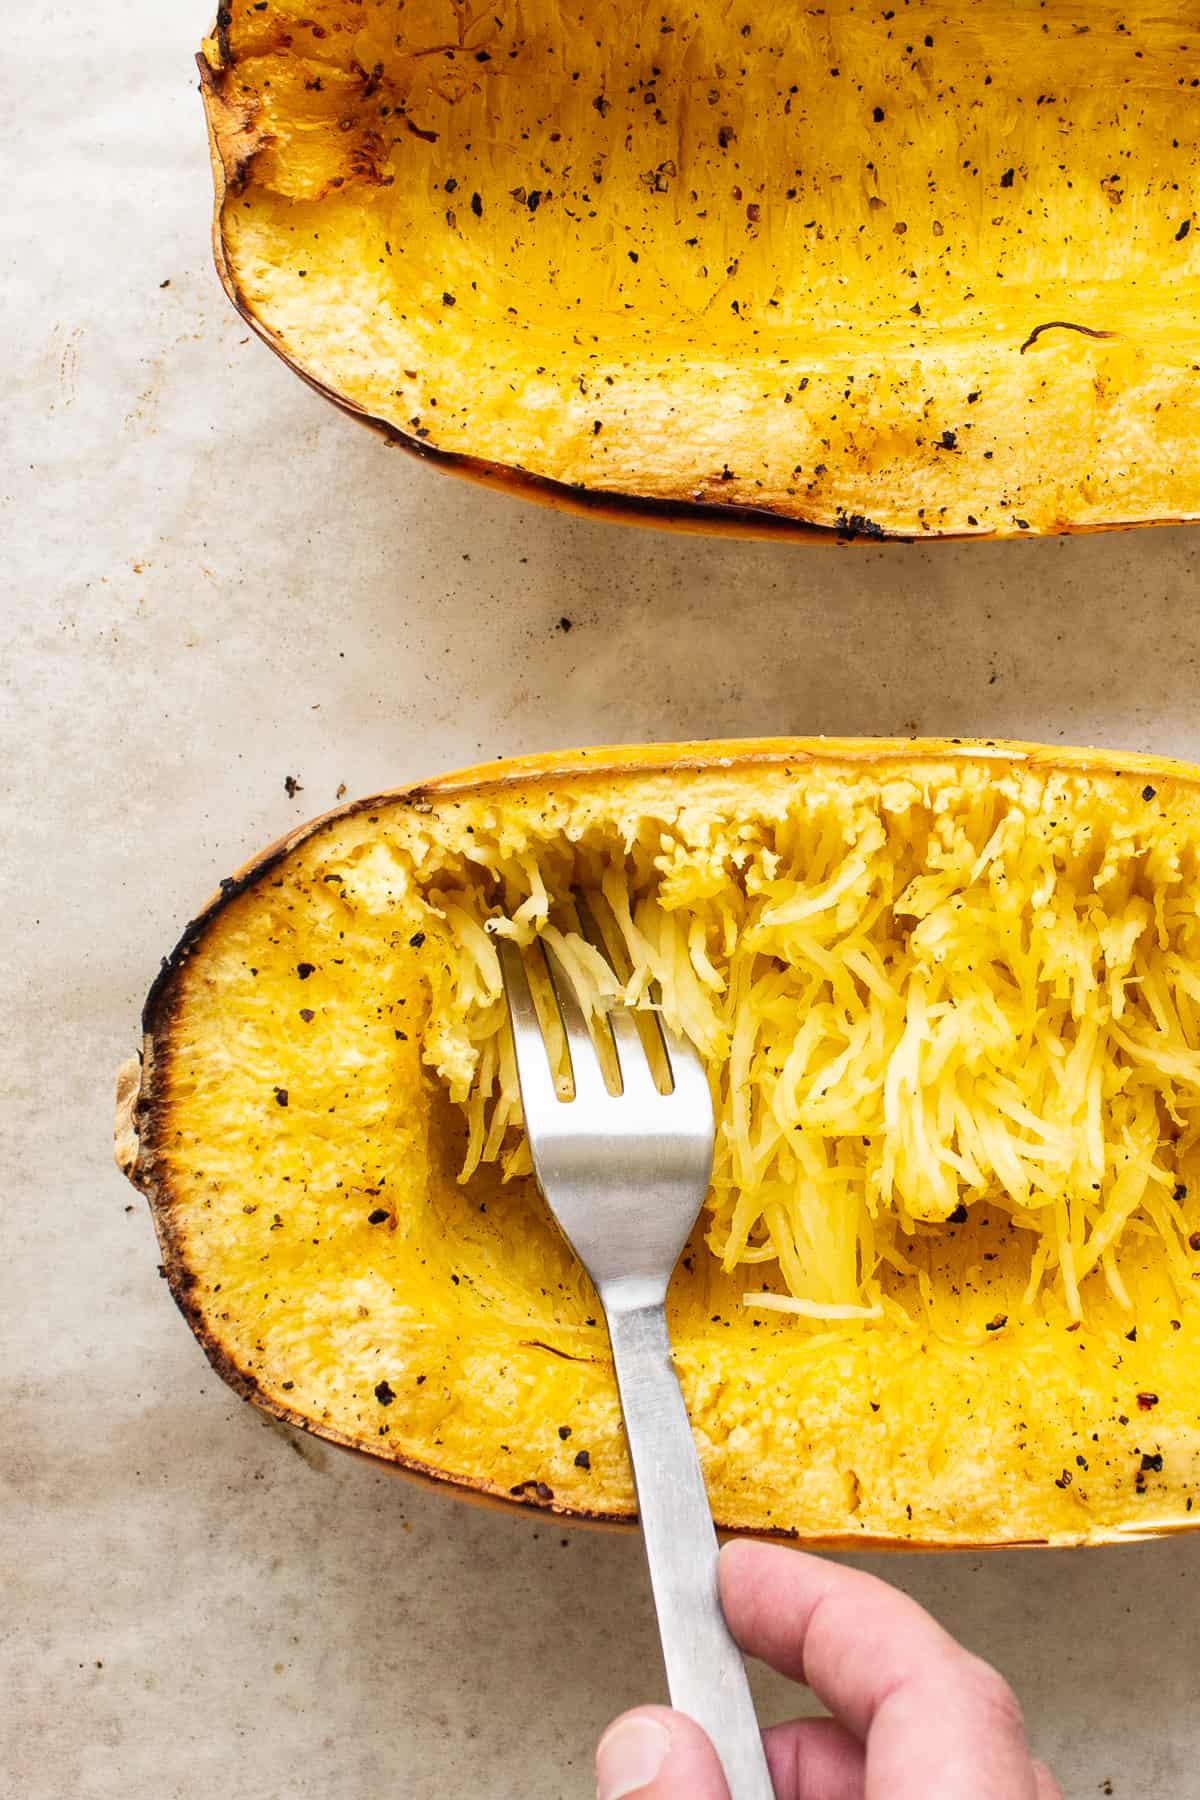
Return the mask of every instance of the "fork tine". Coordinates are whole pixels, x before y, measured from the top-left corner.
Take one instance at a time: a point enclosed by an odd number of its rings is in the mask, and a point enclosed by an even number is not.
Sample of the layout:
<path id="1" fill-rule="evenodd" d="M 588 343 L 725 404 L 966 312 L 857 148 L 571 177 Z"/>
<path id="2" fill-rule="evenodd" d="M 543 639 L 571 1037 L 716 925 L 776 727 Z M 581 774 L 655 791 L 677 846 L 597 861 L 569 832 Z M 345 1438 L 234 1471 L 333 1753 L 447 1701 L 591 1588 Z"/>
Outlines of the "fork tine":
<path id="1" fill-rule="evenodd" d="M 691 1041 L 671 1031 L 656 1012 L 646 1015 L 646 1027 L 656 1035 L 672 1084 L 667 1094 L 663 1093 L 632 1010 L 619 1004 L 604 1015 L 624 1093 L 678 1100 L 684 1106 L 710 1105 L 707 1074 Z M 558 1089 L 544 1033 L 521 950 L 511 939 L 501 938 L 497 943 L 527 1126 L 532 1109 L 563 1098 Z M 602 1060 L 572 978 L 557 953 L 540 939 L 532 952 L 542 954 L 569 1052 L 575 1097 L 595 1101 L 610 1097 Z M 606 955 L 606 946 L 585 901 L 576 904 L 584 934 Z"/>
<path id="2" fill-rule="evenodd" d="M 609 1020 L 613 1033 L 624 1092 L 628 1093 L 637 1091 L 661 1097 L 638 1028 L 631 1011 L 623 1006 L 616 1006 L 610 1011 Z"/>
<path id="3" fill-rule="evenodd" d="M 703 1062 L 697 1050 L 690 1040 L 670 1030 L 660 1019 L 659 1022 L 671 1069 L 673 1088 L 671 1097 L 690 1107 L 711 1104 L 711 1092 Z"/>
<path id="4" fill-rule="evenodd" d="M 617 1004 L 607 1014 L 624 1092 L 660 1093 L 640 1032 L 630 1009 Z M 590 895 L 576 891 L 573 899 L 582 934 L 614 967 L 620 980 L 626 978 L 606 939 Z M 651 1014 L 648 1027 L 654 1032 L 658 1029 L 657 1019 Z"/>
<path id="5" fill-rule="evenodd" d="M 527 1130 L 531 1129 L 530 1116 L 536 1109 L 558 1104 L 558 1095 L 541 1027 L 520 948 L 511 939 L 499 938 L 496 942 L 509 1014 L 518 1076 Z"/>
<path id="6" fill-rule="evenodd" d="M 573 982 L 556 952 L 544 940 L 541 945 L 550 974 L 568 1044 L 576 1098 L 600 1099 L 608 1095 L 597 1051 Z"/>

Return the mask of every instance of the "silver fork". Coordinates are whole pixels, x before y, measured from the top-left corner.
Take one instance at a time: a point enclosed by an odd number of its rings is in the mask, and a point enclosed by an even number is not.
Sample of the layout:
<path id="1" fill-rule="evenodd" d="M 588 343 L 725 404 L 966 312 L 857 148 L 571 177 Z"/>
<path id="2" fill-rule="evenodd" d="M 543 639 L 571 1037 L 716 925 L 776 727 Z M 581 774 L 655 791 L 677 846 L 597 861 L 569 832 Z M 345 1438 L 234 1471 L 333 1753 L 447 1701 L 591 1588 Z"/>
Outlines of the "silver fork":
<path id="1" fill-rule="evenodd" d="M 509 1010 L 527 1136 L 539 1185 L 562 1231 L 590 1275 L 605 1311 L 632 1465 L 671 1702 L 705 1729 L 720 1756 L 733 1800 L 773 1800 L 773 1792 L 743 1662 L 722 1615 L 717 1586 L 717 1541 L 691 1428 L 672 1361 L 664 1305 L 669 1280 L 705 1196 L 713 1163 L 714 1119 L 707 1079 L 695 1049 L 659 1024 L 673 1088 L 660 1092 L 630 1010 L 617 1006 L 607 1015 L 622 1086 L 619 1096 L 609 1092 L 585 1016 L 570 979 L 552 949 L 542 944 L 570 1054 L 575 1099 L 559 1096 L 521 951 L 508 939 L 497 943 Z"/>

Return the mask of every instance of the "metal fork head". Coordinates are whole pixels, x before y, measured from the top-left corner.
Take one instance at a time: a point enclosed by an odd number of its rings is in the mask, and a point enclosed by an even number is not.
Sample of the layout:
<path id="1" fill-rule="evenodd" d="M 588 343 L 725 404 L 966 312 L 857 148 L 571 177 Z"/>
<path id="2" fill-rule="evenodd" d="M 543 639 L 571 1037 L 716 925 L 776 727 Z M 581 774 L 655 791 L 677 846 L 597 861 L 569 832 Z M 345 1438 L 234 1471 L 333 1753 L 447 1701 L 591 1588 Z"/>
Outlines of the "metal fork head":
<path id="1" fill-rule="evenodd" d="M 594 1029 L 610 1031 L 621 1082 L 621 1093 L 610 1094 L 589 1024 L 569 976 L 552 950 L 538 940 L 529 954 L 544 957 L 570 1056 L 574 1098 L 562 1097 L 555 1079 L 522 952 L 510 939 L 496 940 L 509 1012 L 527 1136 L 539 1185 L 557 1222 L 595 1284 L 607 1311 L 660 1302 L 706 1193 L 711 1174 L 714 1137 L 713 1105 L 703 1065 L 692 1044 L 668 1031 L 656 1014 L 646 1014 L 661 1038 L 672 1086 L 661 1093 L 629 1008 L 614 1006 Z"/>

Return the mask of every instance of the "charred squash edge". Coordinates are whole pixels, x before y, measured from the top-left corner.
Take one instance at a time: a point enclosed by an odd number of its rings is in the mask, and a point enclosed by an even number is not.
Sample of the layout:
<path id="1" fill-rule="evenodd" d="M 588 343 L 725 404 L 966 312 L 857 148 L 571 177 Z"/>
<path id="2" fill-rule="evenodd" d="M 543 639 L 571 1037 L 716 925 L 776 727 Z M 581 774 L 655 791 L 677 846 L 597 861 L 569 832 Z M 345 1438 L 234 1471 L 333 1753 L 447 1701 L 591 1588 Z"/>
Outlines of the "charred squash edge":
<path id="1" fill-rule="evenodd" d="M 1097 750 L 1060 750 L 996 739 L 731 740 L 593 748 L 533 755 L 473 766 L 416 784 L 373 794 L 327 811 L 281 837 L 223 881 L 204 909 L 189 922 L 150 988 L 142 1013 L 143 1049 L 118 1074 L 115 1143 L 116 1162 L 149 1203 L 170 1291 L 216 1373 L 240 1396 L 284 1424 L 307 1431 L 362 1458 L 377 1469 L 389 1469 L 429 1488 L 452 1489 L 463 1497 L 506 1510 L 530 1510 L 597 1527 L 630 1527 L 637 1515 L 590 1511 L 527 1495 L 515 1496 L 487 1481 L 440 1470 L 416 1457 L 378 1457 L 347 1435 L 303 1416 L 263 1392 L 256 1377 L 240 1367 L 209 1329 L 189 1296 L 196 1279 L 169 1221 L 170 1191 L 154 1172 L 158 1107 L 153 1096 L 160 1041 L 165 1045 L 178 1004 L 178 978 L 220 911 L 308 838 L 336 820 L 397 803 L 421 808 L 459 793 L 498 793 L 564 779 L 595 781 L 629 776 L 831 763 L 906 764 L 991 760 L 1044 770 L 1113 776 L 1132 771 L 1198 789 L 1200 776 L 1190 764 L 1145 753 L 1116 754 Z M 927 1550 L 1047 1547 L 1051 1539 L 917 1539 L 844 1533 L 802 1540 L 807 1548 L 830 1550 Z M 1150 1527 L 1110 1528 L 1087 1544 L 1130 1542 L 1200 1529 L 1199 1515 Z M 720 1535 L 799 1540 L 799 1531 L 750 1529 L 716 1521 Z"/>

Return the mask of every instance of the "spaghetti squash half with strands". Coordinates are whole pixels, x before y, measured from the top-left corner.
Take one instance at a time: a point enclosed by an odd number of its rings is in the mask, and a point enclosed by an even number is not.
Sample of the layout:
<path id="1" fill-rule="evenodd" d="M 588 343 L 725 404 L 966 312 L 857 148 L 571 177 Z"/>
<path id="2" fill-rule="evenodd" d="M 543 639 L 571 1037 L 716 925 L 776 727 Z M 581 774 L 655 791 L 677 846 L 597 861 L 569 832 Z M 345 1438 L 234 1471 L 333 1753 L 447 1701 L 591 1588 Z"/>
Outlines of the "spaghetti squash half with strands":
<path id="1" fill-rule="evenodd" d="M 404 1470 L 495 1498 L 584 1518 L 630 1519 L 636 1506 L 601 1310 L 529 1173 L 496 956 L 497 932 L 552 943 L 598 1016 L 617 999 L 661 1011 L 705 1056 L 720 1125 L 711 1188 L 668 1295 L 673 1350 L 716 1518 L 722 1527 L 858 1546 L 1097 1542 L 1190 1528 L 1200 1488 L 1200 769 L 1143 757 L 1009 745 L 789 740 L 591 750 L 496 764 L 356 803 L 305 826 L 227 881 L 163 965 L 145 1006 L 142 1054 L 122 1079 L 118 1155 L 150 1201 L 170 1289 L 222 1378 L 274 1416 Z"/>
<path id="2" fill-rule="evenodd" d="M 815 1320 L 914 1316 L 929 1297 L 920 1241 L 980 1202 L 1003 1210 L 1028 1246 L 1027 1309 L 1047 1300 L 1080 1321 L 1088 1276 L 1100 1276 L 1120 1306 L 1132 1308 L 1118 1266 L 1122 1242 L 1150 1235 L 1180 1293 L 1190 1293 L 1194 1266 L 1184 1174 L 1200 1137 L 1200 884 L 1195 846 L 1161 829 L 1156 790 L 1065 784 L 1055 773 L 997 780 L 986 770 L 945 781 L 805 779 L 753 820 L 680 810 L 604 823 L 581 818 L 569 836 L 513 841 L 511 820 L 480 831 L 426 897 L 427 927 L 445 953 L 431 959 L 432 1007 L 424 1053 L 470 1121 L 462 1179 L 497 1159 L 508 1175 L 530 1172 L 494 934 L 550 943 L 596 1016 L 612 1003 L 656 1007 L 707 1059 L 718 1123 L 707 1241 L 725 1269 L 778 1275 L 783 1291 L 746 1293 L 745 1301 Z M 612 963 L 582 933 L 571 896 L 580 887 L 599 897 Z M 916 1292 L 897 1299 L 895 1275 Z"/>

